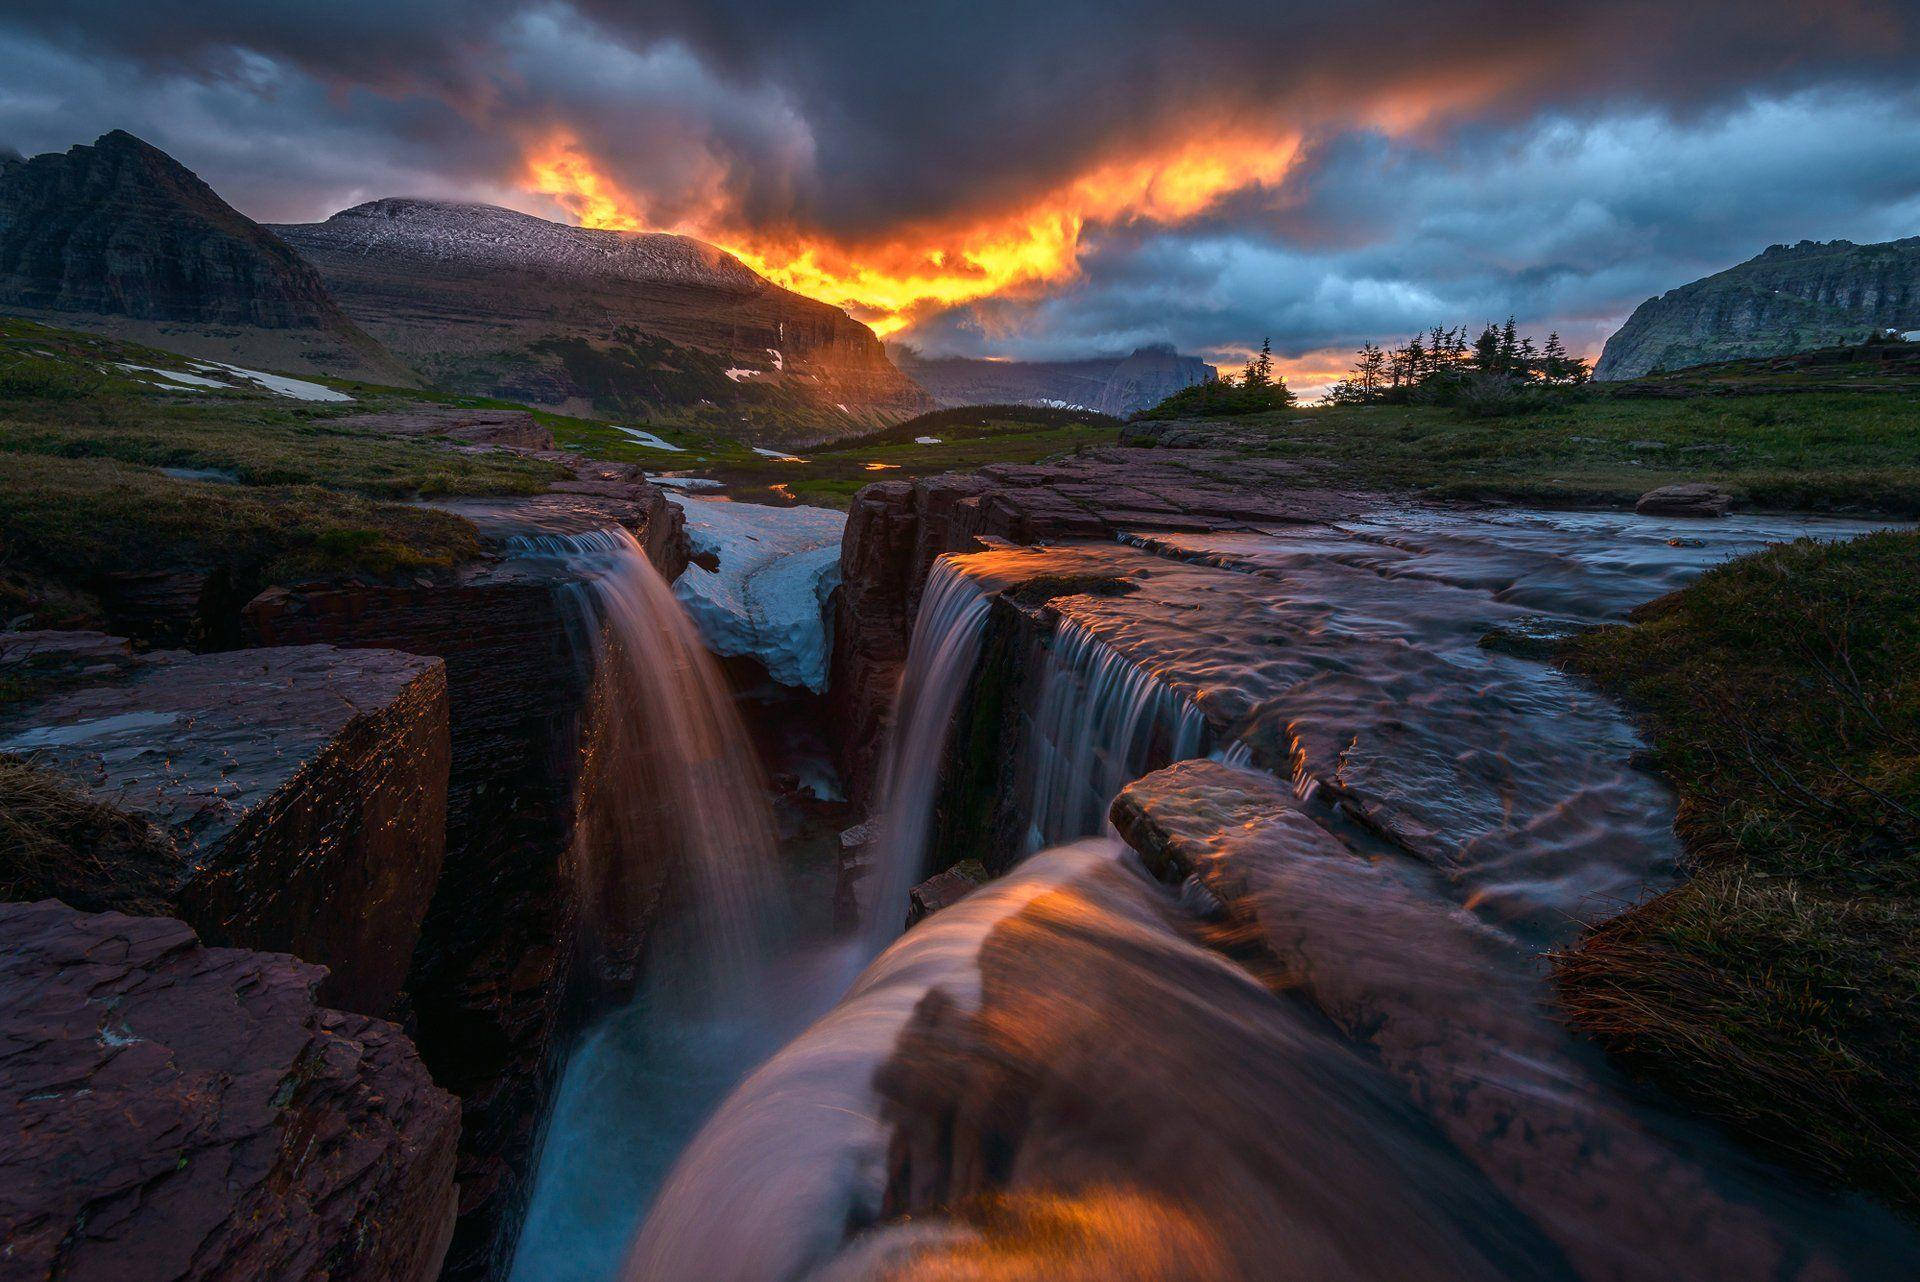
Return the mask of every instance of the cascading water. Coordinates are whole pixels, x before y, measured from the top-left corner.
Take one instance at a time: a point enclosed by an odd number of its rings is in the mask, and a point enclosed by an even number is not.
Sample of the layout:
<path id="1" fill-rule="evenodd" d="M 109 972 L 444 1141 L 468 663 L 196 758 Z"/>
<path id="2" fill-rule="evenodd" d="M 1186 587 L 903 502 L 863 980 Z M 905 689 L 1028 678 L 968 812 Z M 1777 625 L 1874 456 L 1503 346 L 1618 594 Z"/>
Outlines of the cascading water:
<path id="1" fill-rule="evenodd" d="M 893 732 L 888 743 L 881 790 L 882 814 L 878 859 L 861 896 L 862 937 L 871 954 L 887 944 L 903 927 L 911 888 L 925 875 L 925 851 L 951 727 L 978 661 L 989 610 L 989 599 L 980 586 L 943 557 L 932 566 L 909 646 Z"/>
<path id="2" fill-rule="evenodd" d="M 577 803 L 581 832 L 576 848 L 586 866 L 575 869 L 604 930 L 626 928 L 639 905 L 629 902 L 635 881 L 619 865 L 623 861 L 664 860 L 684 878 L 686 903 L 698 927 L 689 939 L 707 980 L 724 989 L 751 966 L 764 935 L 772 884 L 774 831 L 760 770 L 723 678 L 675 595 L 629 532 L 615 527 L 578 534 L 527 535 L 509 540 L 509 550 L 521 559 L 561 561 L 570 573 L 562 588 L 577 659 L 594 682 L 595 726 Z"/>
<path id="3" fill-rule="evenodd" d="M 651 1187 L 712 1101 L 701 1093 L 724 1091 L 742 1054 L 751 1062 L 777 1046 L 778 1031 L 762 1033 L 752 1016 L 766 996 L 772 944 L 784 927 L 774 871 L 774 827 L 761 770 L 723 678 L 672 591 L 625 529 L 527 536 L 511 540 L 509 551 L 528 562 L 558 565 L 575 656 L 591 689 L 587 746 L 577 791 L 573 869 L 598 940 L 618 942 L 644 924 L 651 934 L 644 988 L 632 1004 L 586 1035 L 575 1048 L 556 1092 L 512 1275 L 533 1282 L 605 1278 L 611 1273 Z M 668 870 L 671 909 L 656 923 L 645 922 L 655 869 Z"/>
<path id="4" fill-rule="evenodd" d="M 1028 852 L 1106 830 L 1108 807 L 1123 786 L 1156 767 L 1200 755 L 1210 733 L 1205 717 L 1190 699 L 1160 682 L 1152 673 L 1119 654 L 1078 621 L 1063 618 L 1056 629 L 1047 655 L 1038 706 L 1032 721 L 1031 755 L 1035 761 L 1026 845 Z"/>

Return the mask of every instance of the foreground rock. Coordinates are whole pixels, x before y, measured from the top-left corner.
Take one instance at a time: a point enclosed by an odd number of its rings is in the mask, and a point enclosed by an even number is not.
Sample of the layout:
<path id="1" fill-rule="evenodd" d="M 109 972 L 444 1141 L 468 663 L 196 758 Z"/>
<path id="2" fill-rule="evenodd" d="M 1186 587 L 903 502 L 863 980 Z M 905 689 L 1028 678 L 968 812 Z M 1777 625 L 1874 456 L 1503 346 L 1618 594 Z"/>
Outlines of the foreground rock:
<path id="1" fill-rule="evenodd" d="M 171 919 L 80 913 L 52 902 L 0 905 L 0 1091 L 10 1123 L 0 1147 L 0 1274 L 11 1280 L 167 1278 L 232 1282 L 427 1282 L 436 1275 L 452 1224 L 457 1111 L 452 1099 L 434 1086 L 397 1027 L 377 1020 L 321 1008 L 313 995 L 324 972 L 286 956 L 201 946 L 187 926 Z"/>
<path id="2" fill-rule="evenodd" d="M 451 507 L 475 521 L 500 560 L 466 568 L 453 584 L 415 587 L 344 585 L 265 593 L 247 608 L 254 633 L 275 644 L 319 642 L 441 656 L 446 666 L 452 738 L 445 871 L 424 923 L 408 981 L 420 1052 L 437 1080 L 460 1097 L 463 1113 L 460 1161 L 461 1219 L 446 1267 L 449 1280 L 504 1276 L 524 1206 L 540 1120 L 567 1035 L 610 979 L 579 964 L 586 947 L 581 870 L 606 867 L 603 794 L 595 784 L 609 703 L 599 673 L 582 664 L 575 643 L 581 579 L 547 558 L 515 559 L 514 540 L 619 525 L 631 530 L 664 575 L 676 574 L 686 555 L 677 508 L 621 465 L 583 465 L 572 488 L 526 500 L 462 502 Z M 623 866 L 643 903 L 664 873 L 654 866 Z"/>
<path id="3" fill-rule="evenodd" d="M 1128 841 L 1167 881 L 1192 876 L 1255 936 L 1293 987 L 1402 1084 L 1440 1129 L 1511 1202 L 1542 1228 L 1584 1278 L 1638 1278 L 1658 1259 L 1664 1275 L 1708 1279 L 1866 1277 L 1907 1249 L 1902 1231 L 1872 1212 L 1835 1231 L 1832 1208 L 1774 1193 L 1773 1176 L 1730 1160 L 1718 1138 L 1673 1117 L 1636 1107 L 1632 1093 L 1576 1044 L 1550 1012 L 1538 969 L 1515 942 L 1460 907 L 1414 862 L 1370 857 L 1338 841 L 1278 779 L 1261 772 L 1190 760 L 1129 785 L 1114 805 L 1112 818 Z"/>
<path id="4" fill-rule="evenodd" d="M 1724 517 L 1732 503 L 1732 495 L 1713 486 L 1703 483 L 1680 483 L 1657 488 L 1640 496 L 1635 505 L 1637 514 L 1705 518 Z"/>
<path id="5" fill-rule="evenodd" d="M 165 836 L 143 868 L 105 877 L 82 865 L 46 869 L 26 882 L 26 893 L 97 908 L 103 880 L 134 882 L 146 901 L 186 920 L 210 942 L 290 953 L 330 969 L 319 994 L 327 1004 L 367 1014 L 387 1014 L 400 992 L 443 857 L 449 753 L 446 679 L 439 660 L 389 651 L 307 646 L 192 655 L 164 651 L 137 658 L 96 634 L 40 634 L 0 646 L 0 667 L 67 686 L 0 715 L 0 752 L 19 754 L 63 777 L 96 801 L 155 825 Z"/>

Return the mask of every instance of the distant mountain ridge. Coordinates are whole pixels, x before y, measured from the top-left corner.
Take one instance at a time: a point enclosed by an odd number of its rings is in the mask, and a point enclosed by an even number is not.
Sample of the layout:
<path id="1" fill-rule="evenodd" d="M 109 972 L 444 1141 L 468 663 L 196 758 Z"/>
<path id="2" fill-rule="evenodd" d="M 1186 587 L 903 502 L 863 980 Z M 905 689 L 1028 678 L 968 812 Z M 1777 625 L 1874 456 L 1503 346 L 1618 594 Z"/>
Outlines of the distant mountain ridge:
<path id="1" fill-rule="evenodd" d="M 1596 379 L 1619 380 L 1716 361 L 1774 356 L 1857 343 L 1878 331 L 1920 329 L 1920 236 L 1861 246 L 1845 240 L 1773 246 L 1751 260 L 1644 302 L 1607 344 L 1595 371 Z"/>
<path id="2" fill-rule="evenodd" d="M 957 357 L 922 357 L 903 350 L 897 353 L 898 364 L 944 408 L 984 404 L 1047 404 L 1085 408 L 1120 417 L 1149 408 L 1180 389 L 1215 378 L 1217 370 L 1198 358 L 1181 355 L 1170 345 L 1158 344 L 1140 347 L 1128 354 L 1053 362 L 998 361 Z"/>
<path id="3" fill-rule="evenodd" d="M 162 151 L 122 130 L 66 151 L 0 162 L 0 305 L 10 311 L 104 331 L 195 355 L 255 361 L 300 371 L 410 383 L 412 375 L 348 319 L 313 268 L 272 235 L 228 205 L 203 181 Z"/>
<path id="4" fill-rule="evenodd" d="M 580 412 L 637 416 L 682 412 L 777 435 L 839 436 L 932 409 L 931 399 L 893 365 L 873 332 L 837 308 L 778 287 L 712 245 L 683 236 L 580 229 L 494 206 L 392 197 L 344 210 L 323 222 L 270 228 L 316 268 L 352 319 L 442 387 Z"/>

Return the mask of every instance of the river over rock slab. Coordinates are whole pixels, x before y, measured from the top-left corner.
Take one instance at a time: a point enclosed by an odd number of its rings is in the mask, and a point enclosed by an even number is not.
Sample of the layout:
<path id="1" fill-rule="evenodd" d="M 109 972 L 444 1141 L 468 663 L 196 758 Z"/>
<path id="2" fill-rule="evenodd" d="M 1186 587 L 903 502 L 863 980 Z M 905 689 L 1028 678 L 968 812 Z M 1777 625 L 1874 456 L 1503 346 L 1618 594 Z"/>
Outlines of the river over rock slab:
<path id="1" fill-rule="evenodd" d="M 19 754 L 72 780 L 95 800 L 158 825 L 180 852 L 156 893 L 214 943 L 289 952 L 329 968 L 320 999 L 365 1014 L 386 1014 L 399 992 L 440 870 L 444 848 L 449 751 L 446 678 L 439 660 L 385 650 L 342 650 L 325 644 L 201 654 L 159 652 L 102 667 L 99 637 L 65 635 L 0 650 L 0 662 L 44 669 L 73 647 L 86 660 L 74 686 L 0 715 L 0 751 Z M 37 890 L 86 903 L 92 886 L 56 880 Z"/>
<path id="2" fill-rule="evenodd" d="M 0 1277 L 77 1282 L 163 1278 L 190 1282 L 429 1282 L 436 1273 L 452 1227 L 457 1106 L 431 1082 L 400 1030 L 388 1023 L 316 1005 L 320 969 L 282 955 L 200 946 L 188 926 L 174 919 L 83 913 L 48 902 L 0 905 L 0 1089 L 10 1126 L 0 1145 Z"/>

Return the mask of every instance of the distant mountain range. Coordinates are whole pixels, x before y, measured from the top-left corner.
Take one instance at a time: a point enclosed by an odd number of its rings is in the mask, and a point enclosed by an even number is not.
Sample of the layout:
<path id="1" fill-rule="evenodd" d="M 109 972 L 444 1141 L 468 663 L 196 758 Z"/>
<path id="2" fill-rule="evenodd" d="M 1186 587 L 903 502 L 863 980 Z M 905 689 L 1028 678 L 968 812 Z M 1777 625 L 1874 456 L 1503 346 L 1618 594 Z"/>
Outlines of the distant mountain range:
<path id="1" fill-rule="evenodd" d="M 775 286 L 726 253 L 690 237 L 575 228 L 489 205 L 385 198 L 338 213 L 324 222 L 270 228 L 315 266 L 350 316 L 438 387 L 572 410 L 641 416 L 701 406 L 771 428 L 797 421 L 868 425 L 891 422 L 931 408 L 931 400 L 891 363 L 873 332 L 838 309 Z"/>
<path id="2" fill-rule="evenodd" d="M 415 376 L 349 320 L 314 269 L 278 239 L 230 207 L 202 181 L 163 152 L 126 133 L 114 130 L 89 145 L 23 160 L 0 160 L 0 303 L 7 311 L 136 340 L 183 353 L 303 372 L 412 384 Z"/>
<path id="3" fill-rule="evenodd" d="M 1216 376 L 1216 369 L 1195 357 L 1180 355 L 1170 344 L 1139 347 L 1129 354 L 1055 362 L 1021 362 L 952 357 L 923 357 L 903 347 L 893 351 L 900 368 L 930 393 L 942 408 L 984 404 L 1023 404 L 1086 408 L 1122 417 L 1157 404 L 1173 393 Z"/>
<path id="4" fill-rule="evenodd" d="M 1843 240 L 1776 245 L 1745 263 L 1645 301 L 1607 344 L 1594 374 L 1599 379 L 1619 380 L 1721 360 L 1775 356 L 1858 343 L 1876 332 L 1920 330 L 1920 236 L 1881 244 L 1859 245 Z"/>
<path id="5" fill-rule="evenodd" d="M 815 440 L 887 424 L 933 408 L 933 400 L 893 365 L 873 332 L 838 309 L 775 286 L 717 248 L 686 237 L 578 229 L 491 206 L 403 199 L 376 200 L 318 223 L 268 229 L 244 217 L 171 156 L 119 130 L 89 145 L 27 159 L 0 159 L 0 309 L 68 326 L 108 332 L 172 350 L 265 368 L 440 388 L 601 415 L 709 419 L 739 435 Z"/>

